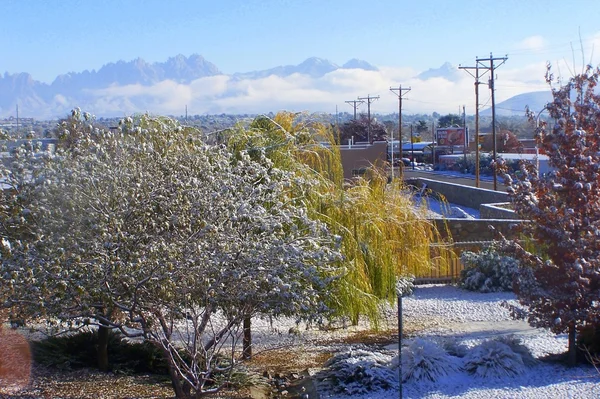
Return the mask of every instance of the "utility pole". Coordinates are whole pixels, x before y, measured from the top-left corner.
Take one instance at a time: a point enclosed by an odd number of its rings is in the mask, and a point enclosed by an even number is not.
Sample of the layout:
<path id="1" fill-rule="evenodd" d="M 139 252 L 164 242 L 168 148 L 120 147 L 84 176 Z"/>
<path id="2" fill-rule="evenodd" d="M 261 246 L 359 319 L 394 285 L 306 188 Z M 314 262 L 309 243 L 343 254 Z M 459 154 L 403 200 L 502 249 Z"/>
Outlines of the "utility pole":
<path id="1" fill-rule="evenodd" d="M 414 151 L 414 147 L 413 130 L 413 126 L 411 123 L 410 128 L 411 146 L 411 163 L 413 171 L 415 168 Z"/>
<path id="2" fill-rule="evenodd" d="M 467 67 L 459 66 L 459 69 L 463 69 L 468 73 L 475 78 L 475 121 L 475 149 L 476 153 L 475 164 L 475 183 L 477 188 L 481 187 L 480 186 L 480 171 L 479 164 L 480 166 L 479 135 L 479 87 L 480 83 L 479 78 L 490 70 L 486 68 L 482 68 L 477 62 L 475 67 Z M 475 69 L 475 76 L 469 71 Z M 481 76 L 480 74 L 480 70 L 485 70 Z"/>
<path id="3" fill-rule="evenodd" d="M 432 124 L 432 132 L 431 130 L 432 136 L 432 164 L 434 168 L 435 166 L 435 150 L 436 142 L 437 138 L 435 132 L 435 121 L 433 121 Z"/>
<path id="4" fill-rule="evenodd" d="M 492 115 L 492 129 L 493 151 L 493 160 L 495 163 L 497 156 L 496 127 L 495 114 L 495 84 L 494 86 L 495 78 L 495 70 L 505 62 L 508 58 L 507 56 L 498 58 L 494 58 L 490 51 L 490 57 L 485 59 L 481 59 L 477 58 L 476 61 L 479 64 L 485 62 L 490 62 L 489 70 L 491 75 L 488 84 L 491 91 Z M 494 190 L 497 190 L 497 172 L 495 167 L 493 171 Z M 503 61 L 499 64 L 494 66 L 494 61 Z"/>
<path id="5" fill-rule="evenodd" d="M 16 135 L 14 136 L 18 137 L 19 125 L 19 116 L 18 103 L 16 106 Z"/>
<path id="6" fill-rule="evenodd" d="M 467 67 L 459 66 L 459 68 L 464 70 L 475 78 L 475 88 L 476 104 L 475 108 L 476 112 L 475 119 L 475 144 L 476 148 L 475 171 L 476 187 L 480 187 L 480 178 L 479 161 L 480 157 L 479 144 L 479 86 L 481 83 L 479 79 L 491 70 L 490 87 L 493 88 L 494 70 L 501 65 L 507 60 L 507 57 L 498 58 L 494 58 L 490 52 L 490 58 L 484 59 L 476 58 L 476 65 L 472 67 Z M 495 122 L 495 107 L 494 92 L 492 88 L 492 114 L 493 124 L 492 128 L 493 134 L 493 159 L 496 160 L 496 145 Z M 497 190 L 497 173 L 494 168 L 494 190 Z M 502 60 L 501 64 L 494 66 L 494 61 L 498 60 Z M 490 67 L 483 63 L 485 61 L 490 61 Z M 475 75 L 473 75 L 469 70 L 475 70 Z M 481 71 L 485 71 L 482 74 Z"/>
<path id="7" fill-rule="evenodd" d="M 345 101 L 345 102 L 353 106 L 354 112 L 354 120 L 356 120 L 357 112 L 357 108 L 359 105 L 364 103 L 364 101 L 354 100 Z"/>
<path id="8" fill-rule="evenodd" d="M 372 98 L 369 94 L 367 97 L 358 97 L 358 100 L 367 100 L 368 110 L 368 125 L 367 129 L 368 137 L 368 143 L 371 144 L 371 122 L 370 111 L 371 101 L 379 99 L 379 96 L 373 97 Z"/>
<path id="9" fill-rule="evenodd" d="M 468 139 L 467 135 L 466 116 L 465 105 L 463 105 L 463 126 L 464 130 L 463 135 L 464 133 L 463 144 L 463 156 L 465 167 L 465 171 L 467 168 L 467 153 Z"/>
<path id="10" fill-rule="evenodd" d="M 403 96 L 411 90 L 411 88 L 404 88 L 400 85 L 396 88 L 389 87 L 391 92 L 397 95 L 399 102 L 399 112 L 398 110 L 399 116 L 399 137 L 400 157 L 400 162 L 402 162 L 403 155 L 402 142 L 402 100 Z"/>

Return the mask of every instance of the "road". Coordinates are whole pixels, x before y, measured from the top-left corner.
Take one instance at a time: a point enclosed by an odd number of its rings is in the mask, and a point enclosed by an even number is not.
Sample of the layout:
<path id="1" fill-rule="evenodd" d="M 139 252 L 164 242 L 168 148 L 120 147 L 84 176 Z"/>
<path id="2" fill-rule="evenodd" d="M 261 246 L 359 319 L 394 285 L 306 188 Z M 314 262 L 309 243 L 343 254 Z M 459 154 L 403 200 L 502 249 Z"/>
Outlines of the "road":
<path id="1" fill-rule="evenodd" d="M 474 177 L 460 176 L 456 176 L 441 174 L 435 172 L 414 170 L 405 167 L 404 172 L 404 178 L 416 178 L 418 177 L 445 182 L 470 186 L 475 187 L 475 181 Z M 481 180 L 480 181 L 479 187 L 485 189 L 494 190 L 493 181 Z M 503 182 L 503 178 L 498 178 L 497 183 L 497 190 L 506 192 L 506 187 Z M 396 177 L 398 174 L 398 168 L 396 168 Z"/>

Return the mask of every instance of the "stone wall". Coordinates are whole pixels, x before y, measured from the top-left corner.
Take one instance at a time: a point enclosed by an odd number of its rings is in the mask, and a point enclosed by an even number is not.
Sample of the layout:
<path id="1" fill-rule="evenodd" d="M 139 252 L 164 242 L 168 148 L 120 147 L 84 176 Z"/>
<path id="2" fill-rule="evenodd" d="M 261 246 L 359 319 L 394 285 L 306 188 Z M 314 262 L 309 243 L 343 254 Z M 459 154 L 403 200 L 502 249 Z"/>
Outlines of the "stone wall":
<path id="1" fill-rule="evenodd" d="M 510 205 L 510 203 L 497 203 L 495 204 L 483 204 L 479 206 L 480 214 L 480 219 L 516 219 L 517 215 L 515 211 L 511 209 L 507 209 L 506 206 Z"/>
<path id="2" fill-rule="evenodd" d="M 448 231 L 454 242 L 468 242 L 491 241 L 499 239 L 497 232 L 501 233 L 507 238 L 517 238 L 517 234 L 512 228 L 517 225 L 524 222 L 523 220 L 513 219 L 460 219 L 455 218 L 451 219 L 431 219 L 436 226 L 443 238 L 448 238 Z"/>

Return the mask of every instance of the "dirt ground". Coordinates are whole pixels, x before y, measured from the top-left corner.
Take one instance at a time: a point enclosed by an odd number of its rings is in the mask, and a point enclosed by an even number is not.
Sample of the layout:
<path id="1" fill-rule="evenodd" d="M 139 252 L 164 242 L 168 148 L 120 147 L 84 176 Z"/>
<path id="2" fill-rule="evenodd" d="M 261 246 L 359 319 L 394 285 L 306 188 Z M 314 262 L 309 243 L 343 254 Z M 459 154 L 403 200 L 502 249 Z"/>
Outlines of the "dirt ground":
<path id="1" fill-rule="evenodd" d="M 0 398 L 57 398 L 98 399 L 137 398 L 144 399 L 173 397 L 173 392 L 168 378 L 149 375 L 122 375 L 111 373 L 104 373 L 90 369 L 67 371 L 49 369 L 32 363 L 27 343 L 17 332 L 5 328 L 0 335 L 0 351 L 2 355 L 0 365 Z M 324 335 L 319 341 L 312 341 L 308 344 L 294 345 L 259 351 L 245 365 L 250 372 L 250 378 L 244 387 L 225 390 L 213 397 L 221 398 L 246 399 L 277 397 L 283 392 L 286 397 L 293 398 L 295 388 L 309 374 L 308 370 L 319 370 L 332 355 L 334 351 L 345 346 L 359 343 L 368 345 L 381 346 L 392 343 L 397 339 L 397 330 L 375 331 L 369 329 L 345 334 L 338 334 L 333 338 Z"/>

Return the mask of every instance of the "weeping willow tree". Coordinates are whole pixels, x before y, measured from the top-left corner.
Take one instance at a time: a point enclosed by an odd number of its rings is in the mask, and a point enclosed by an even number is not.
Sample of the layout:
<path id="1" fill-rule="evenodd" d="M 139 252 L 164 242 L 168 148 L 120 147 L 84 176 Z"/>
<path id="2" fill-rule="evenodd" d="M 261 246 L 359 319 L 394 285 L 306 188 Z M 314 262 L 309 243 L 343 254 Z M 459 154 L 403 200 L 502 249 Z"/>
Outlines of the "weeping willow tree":
<path id="1" fill-rule="evenodd" d="M 248 128 L 240 128 L 231 134 L 227 142 L 234 151 L 248 150 L 250 154 L 265 154 L 272 159 L 275 167 L 294 172 L 300 182 L 310 179 L 311 190 L 298 189 L 306 184 L 291 188 L 295 197 L 304 201 L 312 217 L 326 223 L 331 233 L 339 236 L 343 259 L 344 277 L 338 281 L 330 298 L 330 305 L 338 316 L 348 316 L 354 324 L 361 315 L 367 315 L 376 328 L 379 320 L 379 305 L 384 301 L 393 302 L 396 298 L 395 284 L 398 277 L 408 275 L 408 269 L 412 272 L 427 271 L 434 265 L 445 267 L 452 254 L 442 249 L 437 252 L 437 259 L 433 262 L 430 244 L 441 240 L 434 226 L 413 206 L 410 196 L 399 180 L 389 183 L 384 168 L 372 167 L 365 177 L 348 182 L 344 181 L 340 151 L 334 144 L 334 133 L 319 123 L 299 121 L 299 114 L 285 112 L 277 114 L 273 119 L 264 116 L 256 118 Z"/>

